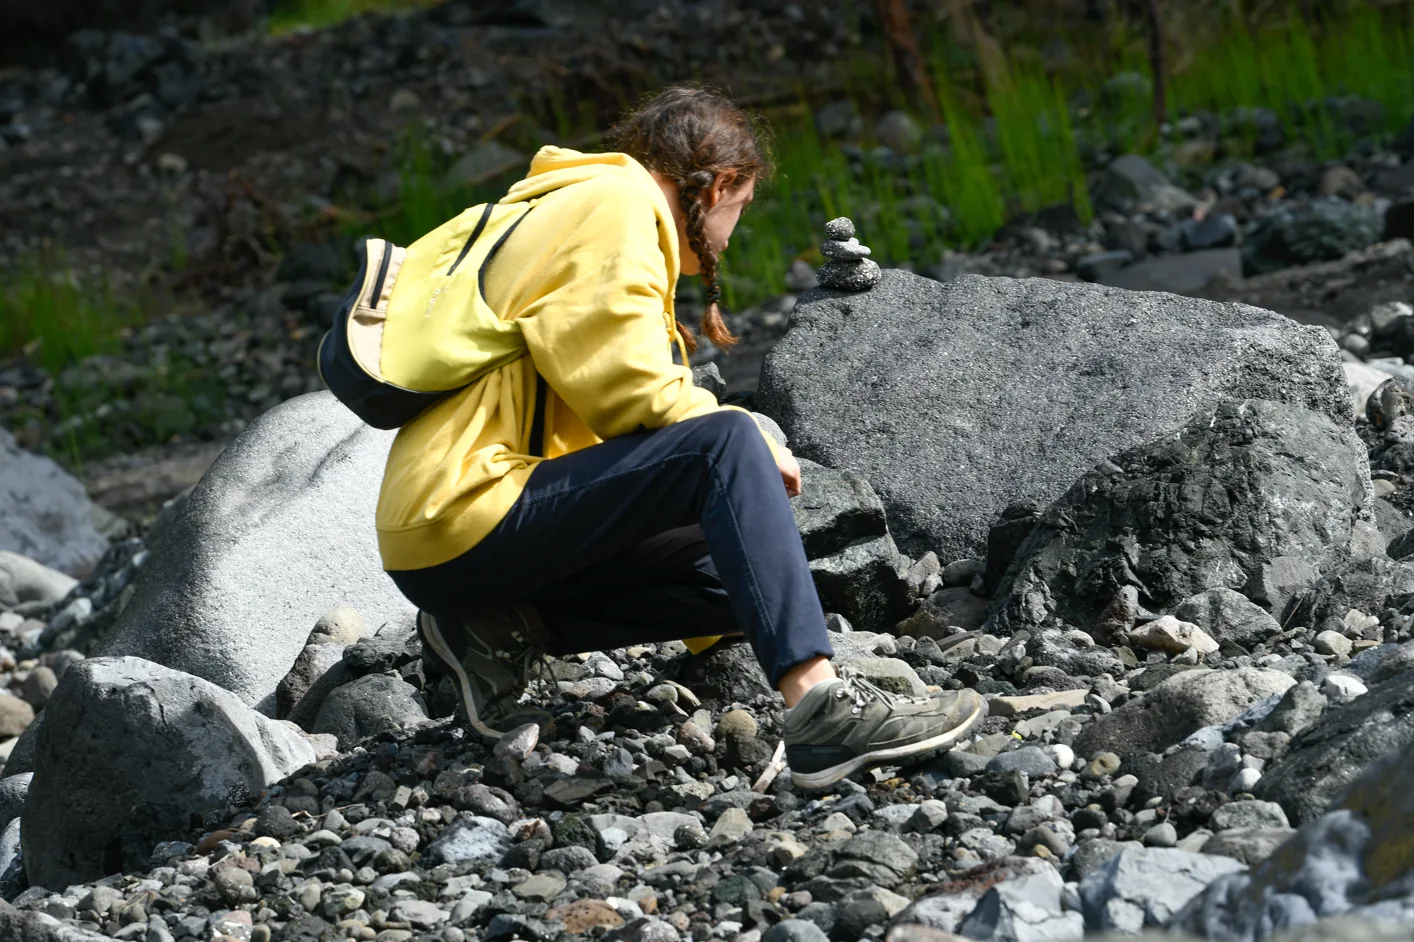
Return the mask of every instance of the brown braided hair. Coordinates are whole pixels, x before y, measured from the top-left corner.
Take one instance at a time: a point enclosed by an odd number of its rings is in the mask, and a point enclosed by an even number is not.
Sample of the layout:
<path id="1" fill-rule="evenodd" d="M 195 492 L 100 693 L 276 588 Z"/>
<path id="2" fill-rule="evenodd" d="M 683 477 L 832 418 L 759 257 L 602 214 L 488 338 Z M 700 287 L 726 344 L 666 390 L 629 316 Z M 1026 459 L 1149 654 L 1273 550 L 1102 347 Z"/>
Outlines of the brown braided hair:
<path id="1" fill-rule="evenodd" d="M 678 85 L 667 88 L 647 99 L 612 130 L 610 137 L 616 150 L 630 155 L 650 171 L 659 172 L 677 185 L 681 207 L 685 215 L 689 246 L 699 260 L 702 280 L 707 290 L 707 303 L 701 319 L 701 331 L 717 348 L 725 350 L 738 342 L 722 318 L 720 307 L 721 289 L 718 279 L 718 255 L 709 244 L 705 233 L 706 195 L 722 173 L 734 173 L 742 183 L 750 179 L 760 182 L 768 178 L 772 170 L 764 122 L 740 109 L 719 92 L 697 85 Z M 690 351 L 698 346 L 693 332 L 679 321 L 678 326 Z"/>

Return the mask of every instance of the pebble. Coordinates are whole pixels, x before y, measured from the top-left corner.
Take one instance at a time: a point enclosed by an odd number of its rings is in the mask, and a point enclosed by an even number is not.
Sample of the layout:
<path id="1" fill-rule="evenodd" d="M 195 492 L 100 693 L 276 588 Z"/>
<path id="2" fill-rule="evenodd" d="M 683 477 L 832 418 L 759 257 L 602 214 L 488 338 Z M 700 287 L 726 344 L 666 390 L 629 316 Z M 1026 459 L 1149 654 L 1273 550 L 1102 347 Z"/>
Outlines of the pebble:
<path id="1" fill-rule="evenodd" d="M 496 742 L 492 753 L 496 756 L 523 762 L 534 750 L 539 741 L 540 729 L 536 723 L 528 723 L 509 731 Z"/>
<path id="2" fill-rule="evenodd" d="M 1070 769 L 1074 766 L 1076 757 L 1072 748 L 1066 744 L 1057 743 L 1046 747 L 1047 752 L 1059 768 L 1063 770 Z"/>
<path id="3" fill-rule="evenodd" d="M 1348 657 L 1351 653 L 1353 645 L 1351 640 L 1341 633 L 1329 629 L 1316 634 L 1313 640 L 1313 646 L 1318 654 Z"/>
<path id="4" fill-rule="evenodd" d="M 1351 674 L 1336 672 L 1326 677 L 1322 685 L 1322 692 L 1335 703 L 1344 703 L 1355 699 L 1368 692 L 1368 688 L 1361 679 Z"/>
<path id="5" fill-rule="evenodd" d="M 1112 752 L 1102 752 L 1093 757 L 1083 773 L 1084 777 L 1090 779 L 1099 779 L 1106 775 L 1113 775 L 1120 767 L 1120 758 Z"/>
<path id="6" fill-rule="evenodd" d="M 1163 822 L 1150 827 L 1143 835 L 1143 842 L 1145 846 L 1154 847 L 1175 847 L 1178 840 L 1177 830 L 1171 823 Z"/>

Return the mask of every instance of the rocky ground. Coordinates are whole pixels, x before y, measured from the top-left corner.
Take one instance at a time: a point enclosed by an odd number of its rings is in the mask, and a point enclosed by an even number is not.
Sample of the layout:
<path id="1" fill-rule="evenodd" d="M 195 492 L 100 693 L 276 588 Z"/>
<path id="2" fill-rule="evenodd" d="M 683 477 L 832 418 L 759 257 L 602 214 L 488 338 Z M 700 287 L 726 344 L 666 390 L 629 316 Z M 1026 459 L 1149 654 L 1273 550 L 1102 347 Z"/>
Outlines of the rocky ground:
<path id="1" fill-rule="evenodd" d="M 448 685 L 424 663 L 405 605 L 382 576 L 364 526 L 389 435 L 361 427 L 325 393 L 296 398 L 254 422 L 188 497 L 170 503 L 145 535 L 114 542 L 82 583 L 18 556 L 0 556 L 0 628 L 10 638 L 5 748 L 2 925 L 42 939 L 561 939 L 583 934 L 633 940 L 1061 939 L 1162 927 L 1210 938 L 1276 939 L 1275 927 L 1317 923 L 1298 938 L 1399 940 L 1414 913 L 1414 880 L 1404 848 L 1414 823 L 1403 780 L 1414 768 L 1411 528 L 1401 471 L 1414 388 L 1396 380 L 1381 388 L 1357 427 L 1339 349 L 1329 334 L 1252 308 L 1173 297 L 1140 330 L 1130 293 L 1100 286 L 968 276 L 946 283 L 888 271 L 869 293 L 808 292 L 766 366 L 759 404 L 809 459 L 795 513 L 842 663 L 902 696 L 967 685 L 987 695 L 992 716 L 957 750 L 804 794 L 779 760 L 779 706 L 742 643 L 692 656 L 677 642 L 549 660 L 527 697 L 555 715 L 552 729 L 523 728 L 494 746 L 458 726 Z M 924 474 L 987 446 L 994 435 L 1042 475 L 983 465 L 978 481 L 1010 478 L 1021 498 L 978 517 L 969 479 Z M 994 379 L 1003 371 L 1031 377 L 1030 401 L 1109 418 L 1084 425 L 1009 406 Z M 919 348 L 915 364 L 870 360 L 869 343 L 892 345 L 885 321 L 950 342 Z M 920 377 L 947 370 L 949 390 L 918 399 Z M 845 348 L 872 362 L 871 376 L 840 355 Z"/>
<path id="2" fill-rule="evenodd" d="M 183 277 L 165 262 L 175 224 L 211 310 L 135 330 L 121 355 L 91 360 L 57 378 L 17 360 L 0 367 L 0 526 L 0 613 L 0 937 L 28 940 L 558 940 L 813 942 L 1067 939 L 1163 928 L 1208 939 L 1407 940 L 1414 913 L 1409 777 L 1414 769 L 1414 386 L 1414 249 L 1409 245 L 1414 145 L 1371 139 L 1338 165 L 1304 159 L 1261 114 L 1255 155 L 1224 155 L 1228 116 L 1195 116 L 1172 127 L 1155 165 L 1091 146 L 1096 222 L 1055 211 L 1014 220 L 984 249 L 892 270 L 864 295 L 816 290 L 811 265 L 792 266 L 789 294 L 737 315 L 741 350 L 700 356 L 699 383 L 770 418 L 805 461 L 796 517 L 841 660 L 899 696 L 969 686 L 987 695 L 992 716 L 958 749 L 804 794 L 779 762 L 780 705 L 741 643 L 692 656 L 677 642 L 549 660 L 528 696 L 556 719 L 492 745 L 458 726 L 450 686 L 423 661 L 406 605 L 379 569 L 367 522 L 390 436 L 361 426 L 312 381 L 311 356 L 341 276 L 329 214 L 397 184 L 385 129 L 421 109 L 440 115 L 435 142 L 473 180 L 524 154 L 514 121 L 492 134 L 562 62 L 607 84 L 737 66 L 710 30 L 673 7 L 606 30 L 600 5 L 534 5 L 534 17 L 471 3 L 228 51 L 175 38 L 87 37 L 66 69 L 0 74 L 0 207 L 12 260 L 46 236 L 141 283 Z M 763 83 L 820 50 L 821 85 L 850 29 L 794 4 L 730 7 Z M 157 415 L 187 441 L 86 466 L 83 486 L 36 453 L 87 423 L 133 443 Z M 221 395 L 195 407 L 147 381 L 155 361 L 215 372 Z M 494 67 L 468 72 L 438 52 L 449 47 L 498 50 Z M 59 429 L 55 402 L 78 389 L 101 401 Z M 895 153 L 853 151 L 855 161 L 908 159 L 906 138 Z"/>

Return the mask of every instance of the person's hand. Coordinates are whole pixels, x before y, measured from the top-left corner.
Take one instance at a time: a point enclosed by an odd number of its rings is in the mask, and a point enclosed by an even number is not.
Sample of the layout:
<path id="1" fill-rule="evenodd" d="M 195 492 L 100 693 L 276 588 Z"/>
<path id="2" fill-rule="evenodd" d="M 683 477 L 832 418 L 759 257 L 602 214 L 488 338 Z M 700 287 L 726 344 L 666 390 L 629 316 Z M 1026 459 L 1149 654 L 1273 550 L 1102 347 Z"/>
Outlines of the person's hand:
<path id="1" fill-rule="evenodd" d="M 788 496 L 793 498 L 801 493 L 801 470 L 798 462 L 790 451 L 783 448 L 778 451 L 776 459 L 777 465 L 787 492 Z"/>

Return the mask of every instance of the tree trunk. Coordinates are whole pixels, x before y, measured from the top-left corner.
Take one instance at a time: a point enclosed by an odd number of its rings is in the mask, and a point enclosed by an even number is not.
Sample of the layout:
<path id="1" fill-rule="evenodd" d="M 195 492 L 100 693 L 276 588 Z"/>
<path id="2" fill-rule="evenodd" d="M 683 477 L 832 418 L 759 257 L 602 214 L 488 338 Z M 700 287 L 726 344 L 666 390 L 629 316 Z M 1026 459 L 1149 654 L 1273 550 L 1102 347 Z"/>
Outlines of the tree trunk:
<path id="1" fill-rule="evenodd" d="M 1153 83 L 1153 133 L 1156 140 L 1161 126 L 1167 119 L 1167 61 L 1161 4 L 1161 0 L 1148 0 L 1147 6 L 1149 33 L 1149 54 Z"/>
<path id="2" fill-rule="evenodd" d="M 930 80 L 919 48 L 905 0 L 876 0 L 880 21 L 889 46 L 899 79 L 912 101 L 925 106 L 936 121 L 940 116 L 936 96 Z"/>

